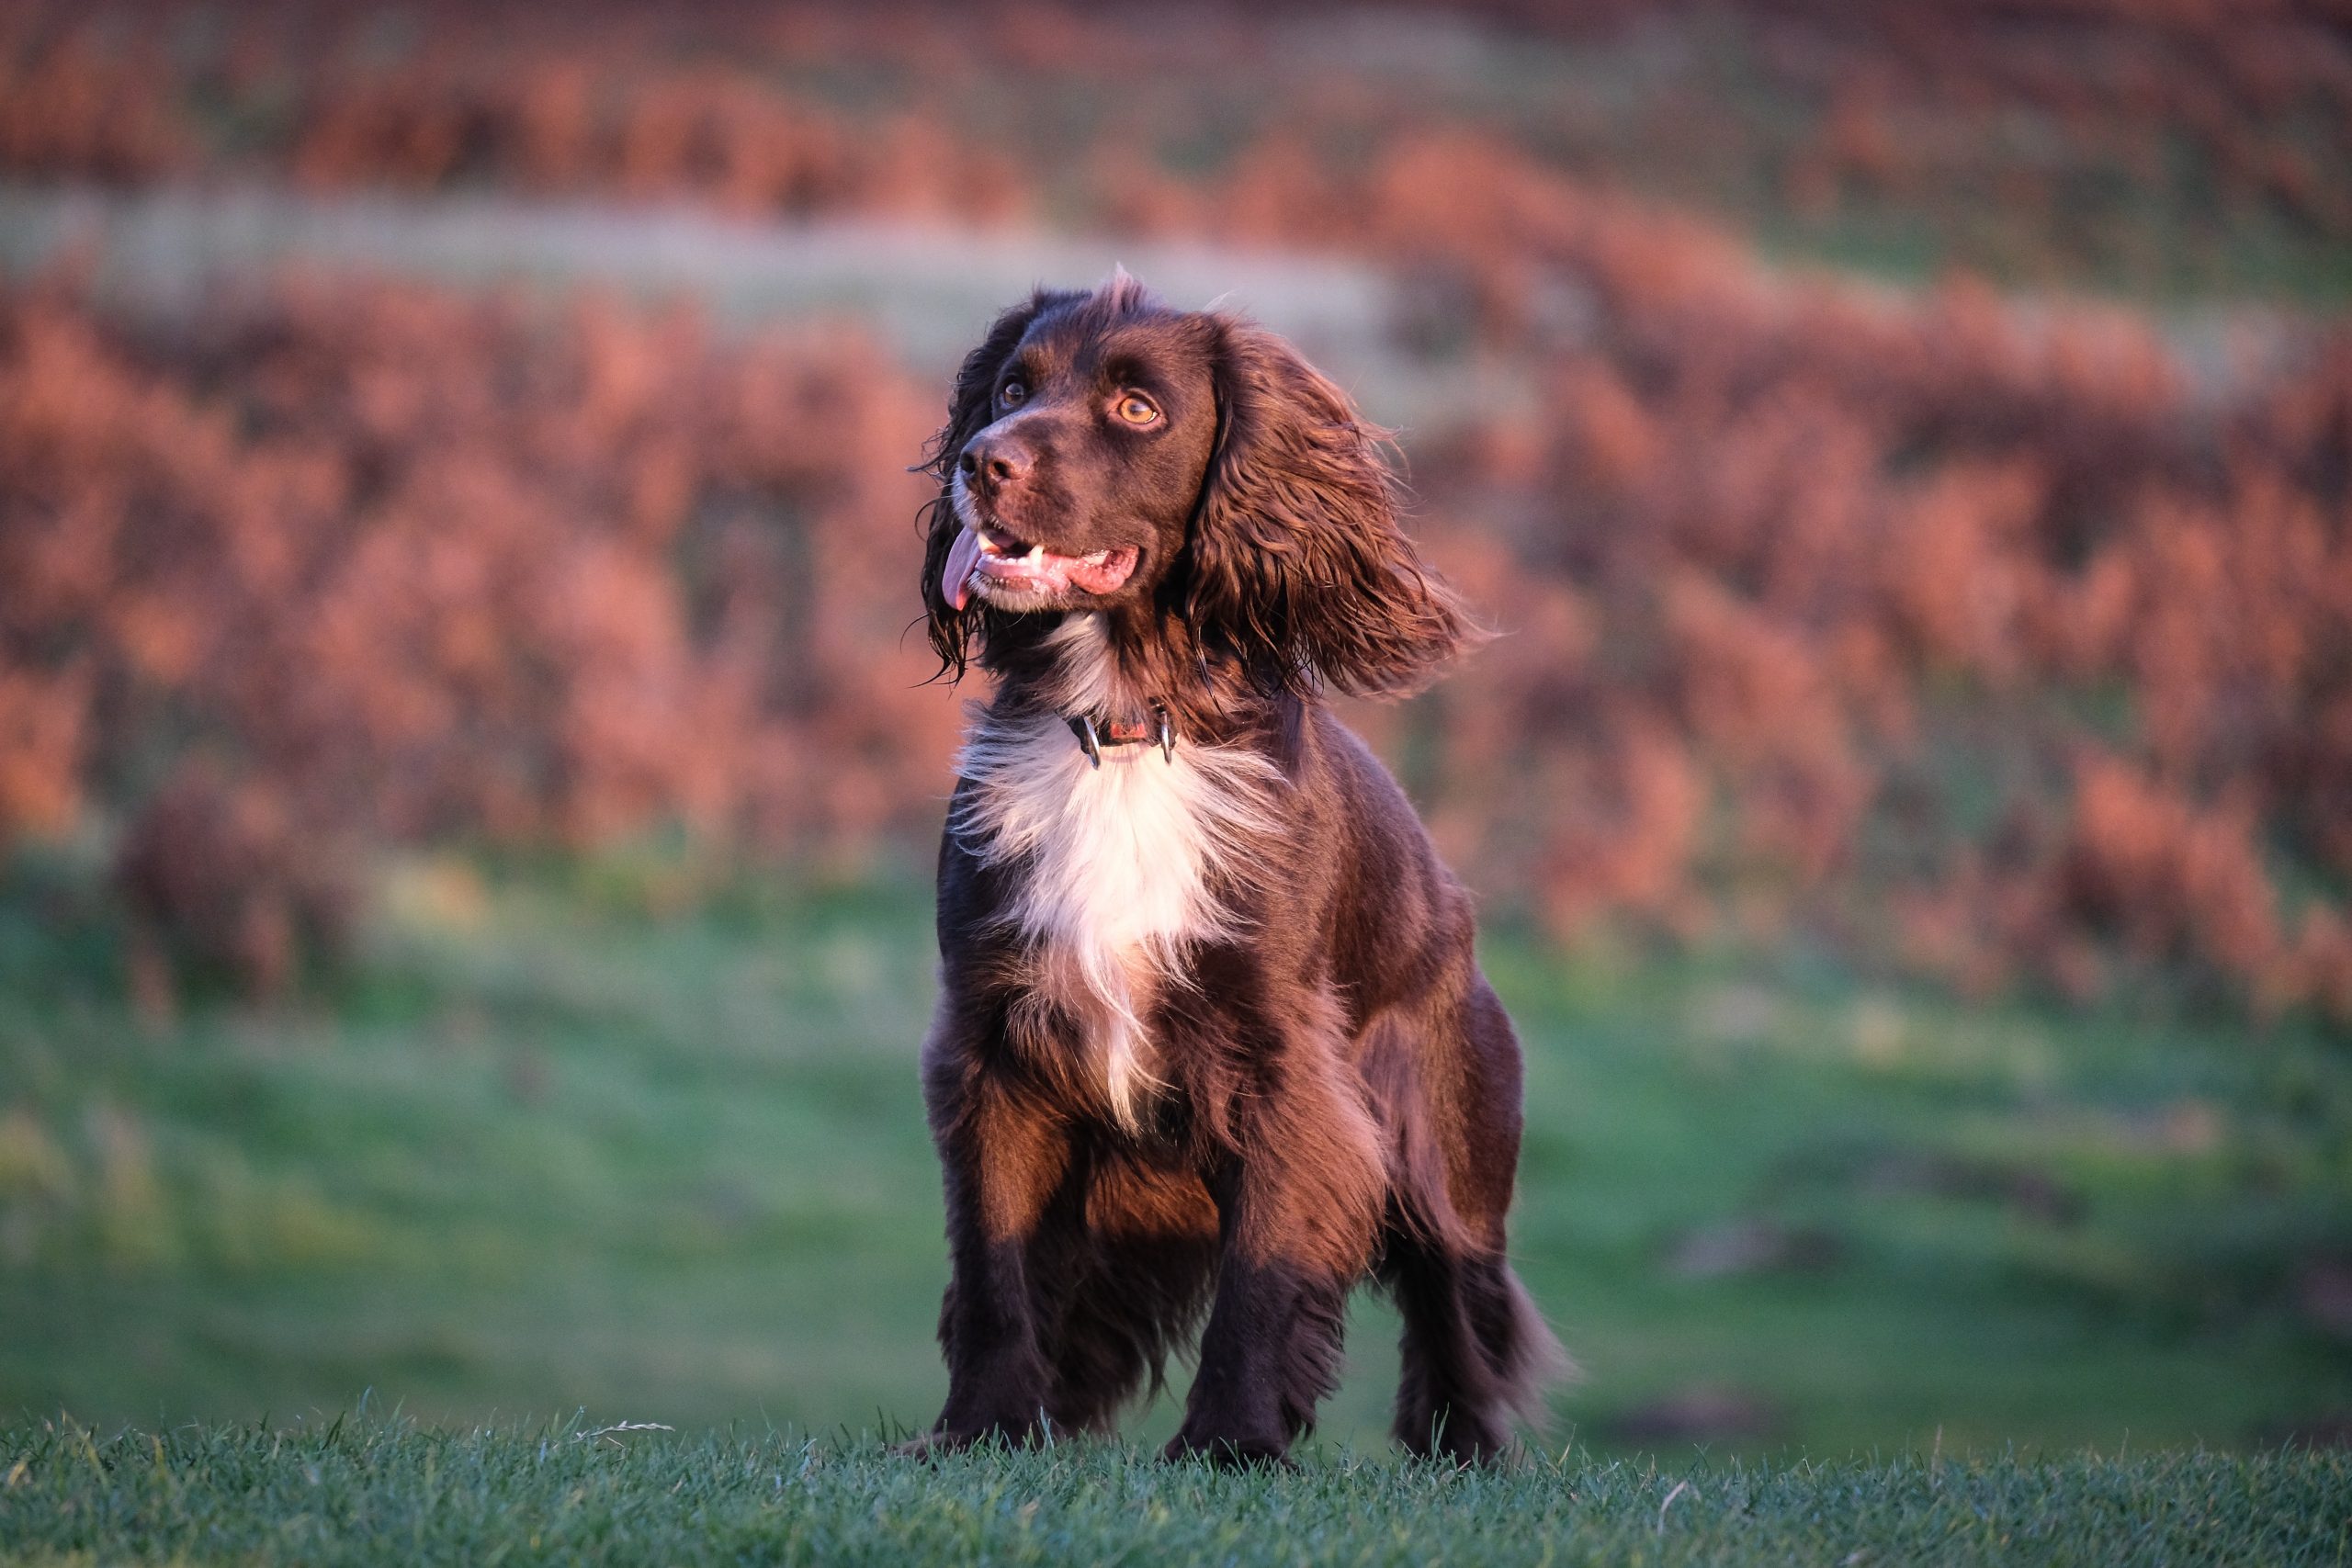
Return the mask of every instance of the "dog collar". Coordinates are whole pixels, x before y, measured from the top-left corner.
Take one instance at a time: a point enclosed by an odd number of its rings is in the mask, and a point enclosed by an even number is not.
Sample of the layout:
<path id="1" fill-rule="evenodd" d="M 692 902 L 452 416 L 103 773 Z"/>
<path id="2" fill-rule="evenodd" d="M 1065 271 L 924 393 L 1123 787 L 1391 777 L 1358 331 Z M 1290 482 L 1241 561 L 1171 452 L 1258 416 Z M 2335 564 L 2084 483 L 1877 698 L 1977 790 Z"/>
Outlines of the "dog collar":
<path id="1" fill-rule="evenodd" d="M 1156 744 L 1171 765 L 1176 736 L 1165 705 L 1154 700 L 1149 720 L 1105 719 L 1099 724 L 1091 715 L 1081 714 L 1068 716 L 1066 721 L 1092 768 L 1100 770 L 1103 748 L 1142 744 Z"/>

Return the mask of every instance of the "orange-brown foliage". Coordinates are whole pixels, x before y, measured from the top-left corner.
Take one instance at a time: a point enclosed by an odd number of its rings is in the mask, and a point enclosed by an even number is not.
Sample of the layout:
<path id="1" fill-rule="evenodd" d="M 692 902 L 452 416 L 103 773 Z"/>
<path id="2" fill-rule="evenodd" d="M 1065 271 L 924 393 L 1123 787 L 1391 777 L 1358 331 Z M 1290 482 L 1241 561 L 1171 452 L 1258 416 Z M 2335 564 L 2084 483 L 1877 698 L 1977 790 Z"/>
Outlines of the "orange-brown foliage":
<path id="1" fill-rule="evenodd" d="M 581 301 L 557 314 L 385 286 L 294 288 L 176 342 L 131 342 L 59 294 L 18 291 L 0 300 L 0 834 L 51 829 L 89 807 L 225 826 L 175 854 L 228 867 L 287 858 L 254 846 L 354 836 L 406 840 L 452 833 L 594 841 L 666 816 L 777 848 L 854 849 L 929 816 L 953 705 L 912 688 L 926 668 L 900 647 L 917 485 L 902 472 L 933 400 L 884 373 L 865 344 L 821 336 L 713 346 L 690 321 Z M 194 874 L 156 874 L 159 909 L 184 907 Z M 173 760 L 185 754 L 211 784 L 187 785 Z"/>
<path id="2" fill-rule="evenodd" d="M 1416 454 L 1431 545 L 1508 634 L 1405 722 L 1439 830 L 1480 882 L 1570 933 L 1628 914 L 1682 935 L 1795 919 L 1982 987 L 2026 976 L 2086 993 L 2104 983 L 2102 953 L 2210 976 L 2262 1007 L 2343 1006 L 2352 955 L 2335 888 L 2352 873 L 2352 543 L 2342 461 L 2349 356 L 2334 345 L 2243 405 L 2201 415 L 2162 377 L 2086 373 L 2107 327 L 1990 321 L 1973 295 L 1873 316 L 1835 299 L 1782 299 L 1765 315 L 1747 285 L 1615 307 L 1595 340 L 1554 352 L 1555 397 L 1519 418 Z M 158 921 L 231 933 L 226 961 L 275 984 L 298 845 L 464 834 L 594 841 L 667 818 L 784 852 L 849 852 L 933 819 L 954 715 L 907 638 L 917 487 L 902 473 L 936 401 L 846 338 L 712 341 L 688 321 L 583 299 L 557 311 L 379 285 L 309 285 L 175 339 L 125 334 L 59 291 L 16 291 L 0 310 L 0 829 L 52 831 L 86 808 L 130 815 L 133 875 Z M 2277 874 L 2290 866 L 2306 897 L 2289 909 Z"/>
<path id="3" fill-rule="evenodd" d="M 1749 216 L 1763 199 L 1803 217 L 1931 226 L 1941 250 L 2014 276 L 2196 276 L 2248 228 L 2294 246 L 2352 242 L 2352 35 L 2334 0 L 2222 5 L 2115 0 L 2023 8 L 1955 0 L 1863 8 L 1804 0 L 1559 7 L 1480 0 L 1437 6 L 1591 48 L 1620 47 L 1665 81 L 1648 94 L 1465 95 L 1452 78 L 1366 80 L 1343 46 L 1326 58 L 1300 45 L 1301 17 L 1329 19 L 1307 0 L 1241 7 L 1204 3 L 1148 17 L 1017 0 L 945 9 L 924 5 L 658 7 L 620 0 L 555 8 L 272 2 L 229 9 L 163 0 L 8 0 L 0 6 L 0 171 L 132 182 L 196 167 L 294 176 L 312 186 L 435 187 L 487 181 L 533 192 L 694 197 L 742 212 L 924 215 L 990 221 L 1025 209 L 1166 232 L 1208 225 L 1235 237 L 1361 243 L 1367 216 L 1344 190 L 1358 146 L 1434 126 L 1559 156 Z M 1210 185 L 1169 178 L 1165 159 L 1194 163 L 1204 126 L 1225 143 Z"/>

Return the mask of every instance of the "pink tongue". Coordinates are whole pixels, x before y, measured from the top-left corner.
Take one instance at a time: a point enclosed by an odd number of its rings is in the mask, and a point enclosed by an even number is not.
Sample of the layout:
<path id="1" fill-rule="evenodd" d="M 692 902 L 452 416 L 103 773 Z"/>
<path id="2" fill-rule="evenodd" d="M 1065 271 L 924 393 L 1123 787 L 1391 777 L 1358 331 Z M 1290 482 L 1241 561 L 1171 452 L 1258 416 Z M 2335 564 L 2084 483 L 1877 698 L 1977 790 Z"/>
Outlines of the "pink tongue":
<path id="1" fill-rule="evenodd" d="M 1082 558 L 1070 560 L 1069 564 L 1069 576 L 1083 591 L 1097 595 L 1109 593 L 1120 586 L 1133 571 L 1136 558 L 1136 551 L 1129 547 L 1115 549 L 1105 553 L 1105 558 L 1097 564 Z"/>
<path id="2" fill-rule="evenodd" d="M 944 595 L 955 610 L 961 611 L 970 599 L 969 578 L 980 556 L 980 539 L 971 528 L 960 529 L 950 549 L 942 575 L 942 588 Z"/>

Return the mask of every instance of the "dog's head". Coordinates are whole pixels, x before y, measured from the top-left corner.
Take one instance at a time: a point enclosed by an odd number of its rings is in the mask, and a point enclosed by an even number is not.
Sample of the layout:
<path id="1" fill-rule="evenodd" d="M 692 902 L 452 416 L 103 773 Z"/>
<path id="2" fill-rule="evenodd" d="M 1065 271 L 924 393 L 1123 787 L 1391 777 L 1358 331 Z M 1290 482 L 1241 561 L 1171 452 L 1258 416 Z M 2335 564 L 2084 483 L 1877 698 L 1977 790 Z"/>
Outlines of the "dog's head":
<path id="1" fill-rule="evenodd" d="M 971 650 L 1016 617 L 1094 608 L 1181 617 L 1203 651 L 1235 660 L 1261 685 L 1307 692 L 1322 682 L 1353 693 L 1391 694 L 1408 690 L 1465 640 L 1470 624 L 1450 589 L 1422 564 L 1398 525 L 1399 488 L 1378 450 L 1385 433 L 1359 419 L 1346 396 L 1275 334 L 1224 313 L 1171 311 L 1122 273 L 1094 292 L 1042 292 L 1002 314 L 961 367 L 930 468 L 943 487 L 932 516 L 922 583 L 932 640 L 947 669 L 960 675 Z"/>

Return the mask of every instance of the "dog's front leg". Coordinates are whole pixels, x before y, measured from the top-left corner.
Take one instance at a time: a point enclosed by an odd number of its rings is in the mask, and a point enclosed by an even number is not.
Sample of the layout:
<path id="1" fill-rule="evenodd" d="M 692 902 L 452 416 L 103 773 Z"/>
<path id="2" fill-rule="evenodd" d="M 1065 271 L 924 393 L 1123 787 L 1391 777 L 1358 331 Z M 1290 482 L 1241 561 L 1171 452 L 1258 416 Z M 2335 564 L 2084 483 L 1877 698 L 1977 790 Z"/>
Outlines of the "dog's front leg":
<path id="1" fill-rule="evenodd" d="M 1385 1184 L 1376 1128 L 1337 1052 L 1318 1038 L 1295 1046 L 1260 1089 L 1241 1101 L 1237 1146 L 1208 1176 L 1221 1221 L 1219 1280 L 1182 1426 L 1167 1449 L 1168 1457 L 1197 1456 L 1226 1464 L 1281 1460 L 1295 1438 L 1313 1426 L 1317 1405 L 1338 1382 L 1347 1294 L 1368 1266 Z"/>
<path id="2" fill-rule="evenodd" d="M 996 1435 L 1013 1441 L 1032 1440 L 1040 1432 L 1050 1383 L 1028 1256 L 1039 1222 L 1069 1164 L 1066 1128 L 1044 1108 L 1020 1096 L 963 1052 L 934 1047 L 926 1062 L 926 1097 L 944 1171 L 952 1276 L 943 1304 L 938 1334 L 949 1370 L 950 1393 L 926 1446 L 961 1447 Z"/>

